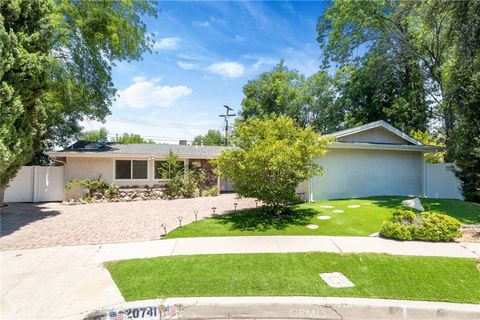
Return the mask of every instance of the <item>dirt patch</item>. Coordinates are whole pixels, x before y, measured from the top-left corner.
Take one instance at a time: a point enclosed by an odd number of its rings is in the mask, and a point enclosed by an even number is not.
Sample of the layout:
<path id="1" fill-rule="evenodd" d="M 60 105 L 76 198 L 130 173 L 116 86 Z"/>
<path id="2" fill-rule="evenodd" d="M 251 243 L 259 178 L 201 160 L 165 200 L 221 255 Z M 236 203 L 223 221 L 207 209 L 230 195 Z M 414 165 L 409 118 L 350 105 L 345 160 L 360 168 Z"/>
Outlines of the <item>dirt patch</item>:
<path id="1" fill-rule="evenodd" d="M 480 243 L 480 225 L 462 225 L 461 229 L 463 236 L 457 240 L 460 242 L 463 242 Z"/>

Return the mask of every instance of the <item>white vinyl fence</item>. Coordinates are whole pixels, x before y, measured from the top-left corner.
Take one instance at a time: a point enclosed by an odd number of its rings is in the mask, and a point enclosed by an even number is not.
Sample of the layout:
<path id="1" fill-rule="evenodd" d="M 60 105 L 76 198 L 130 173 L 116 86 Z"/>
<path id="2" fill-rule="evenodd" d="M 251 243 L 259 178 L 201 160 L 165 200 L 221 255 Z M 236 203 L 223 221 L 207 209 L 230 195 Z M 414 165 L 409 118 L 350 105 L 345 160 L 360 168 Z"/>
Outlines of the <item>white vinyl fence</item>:
<path id="1" fill-rule="evenodd" d="M 14 179 L 9 184 L 5 191 L 4 202 L 33 202 L 56 201 L 64 201 L 64 167 L 62 166 L 57 167 L 53 166 L 23 166 Z"/>
<path id="2" fill-rule="evenodd" d="M 426 183 L 426 197 L 438 198 L 463 199 L 460 189 L 460 182 L 454 173 L 454 165 L 450 163 L 440 163 L 436 164 L 426 164 L 426 175 L 425 179 Z"/>

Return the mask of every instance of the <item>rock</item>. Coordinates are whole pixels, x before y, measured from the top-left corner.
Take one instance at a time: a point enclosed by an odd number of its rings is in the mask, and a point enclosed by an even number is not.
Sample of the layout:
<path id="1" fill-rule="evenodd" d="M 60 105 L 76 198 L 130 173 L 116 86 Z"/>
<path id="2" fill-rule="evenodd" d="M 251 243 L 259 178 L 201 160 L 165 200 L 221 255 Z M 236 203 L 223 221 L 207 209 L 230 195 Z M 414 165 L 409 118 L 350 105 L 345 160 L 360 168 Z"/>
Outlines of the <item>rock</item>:
<path id="1" fill-rule="evenodd" d="M 129 196 L 125 196 L 125 198 L 124 196 L 122 200 L 125 201 L 131 201 L 132 200 Z"/>
<path id="2" fill-rule="evenodd" d="M 424 209 L 419 198 L 415 198 L 413 199 L 403 200 L 401 204 L 405 207 L 415 209 L 419 211 L 424 211 Z"/>

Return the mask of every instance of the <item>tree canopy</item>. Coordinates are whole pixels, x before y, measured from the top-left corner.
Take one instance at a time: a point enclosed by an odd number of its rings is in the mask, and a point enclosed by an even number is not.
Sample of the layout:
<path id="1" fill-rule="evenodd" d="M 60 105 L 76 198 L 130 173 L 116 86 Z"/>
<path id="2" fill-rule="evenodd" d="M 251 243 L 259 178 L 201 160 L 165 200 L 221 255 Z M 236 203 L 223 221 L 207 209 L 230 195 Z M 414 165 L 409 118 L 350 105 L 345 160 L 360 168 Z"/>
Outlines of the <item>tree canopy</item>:
<path id="1" fill-rule="evenodd" d="M 122 133 L 124 134 L 114 139 L 113 141 L 117 143 L 124 144 L 155 144 L 154 140 L 149 139 L 145 139 L 138 134 L 134 134 Z"/>
<path id="2" fill-rule="evenodd" d="M 253 118 L 237 123 L 234 142 L 238 149 L 225 150 L 214 163 L 219 176 L 226 179 L 231 179 L 235 190 L 240 197 L 252 197 L 263 201 L 267 207 L 275 212 L 281 211 L 282 206 L 296 199 L 295 191 L 298 184 L 313 176 L 321 173 L 321 168 L 313 161 L 326 152 L 326 147 L 329 140 L 325 138 L 320 138 L 311 127 L 301 128 L 293 119 L 283 116 L 275 116 L 266 120 Z"/>
<path id="3" fill-rule="evenodd" d="M 40 1 L 20 0 L 16 1 L 0 0 L 0 82 L 1 86 L 0 97 L 1 118 L 0 129 L 0 188 L 4 187 L 22 165 L 29 161 L 35 152 L 46 146 L 65 145 L 80 134 L 81 128 L 79 124 L 82 119 L 103 120 L 108 113 L 116 92 L 111 77 L 111 70 L 117 61 L 141 60 L 141 55 L 153 46 L 153 37 L 147 33 L 146 26 L 142 19 L 147 16 L 156 17 L 157 9 L 155 2 L 145 0 L 107 1 Z"/>
<path id="4" fill-rule="evenodd" d="M 108 139 L 108 132 L 106 128 L 103 127 L 97 130 L 93 130 L 85 132 L 82 132 L 80 136 L 80 140 L 90 141 L 94 142 L 103 141 L 107 141 Z"/>
<path id="5" fill-rule="evenodd" d="M 219 130 L 209 129 L 205 135 L 198 135 L 194 137 L 192 144 L 195 145 L 215 146 L 219 146 L 224 145 L 224 139 L 220 131 Z"/>

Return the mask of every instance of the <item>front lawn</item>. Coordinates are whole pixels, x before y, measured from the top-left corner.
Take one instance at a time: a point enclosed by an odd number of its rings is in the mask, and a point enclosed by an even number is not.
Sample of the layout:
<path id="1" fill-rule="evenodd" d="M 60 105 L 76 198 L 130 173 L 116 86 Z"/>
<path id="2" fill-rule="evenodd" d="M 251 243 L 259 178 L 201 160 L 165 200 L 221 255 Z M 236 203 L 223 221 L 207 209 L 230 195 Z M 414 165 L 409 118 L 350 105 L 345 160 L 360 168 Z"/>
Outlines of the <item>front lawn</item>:
<path id="1" fill-rule="evenodd" d="M 257 209 L 247 210 L 206 219 L 195 222 L 176 229 L 169 233 L 165 238 L 194 237 L 224 236 L 281 235 L 327 235 L 350 236 L 368 236 L 378 231 L 382 222 L 392 218 L 392 213 L 395 208 L 401 207 L 400 203 L 407 197 L 393 196 L 391 197 L 382 197 L 321 201 L 313 203 L 306 203 L 294 206 L 294 213 L 290 216 L 273 217 L 264 215 Z M 471 224 L 480 223 L 480 205 L 459 200 L 441 199 L 421 199 L 425 209 L 433 212 L 444 213 L 456 218 L 462 223 Z M 318 229 L 307 229 L 308 224 L 318 225 Z M 317 216 L 329 216 L 330 220 L 319 220 Z M 342 213 L 335 213 L 334 210 L 342 210 Z M 348 206 L 360 206 L 354 208 Z"/>
<path id="2" fill-rule="evenodd" d="M 397 256 L 372 254 L 297 253 L 286 253 L 282 254 L 242 254 L 179 256 L 138 259 L 107 263 L 106 265 L 126 301 L 155 298 L 174 297 L 228 296 L 324 296 L 380 298 L 414 300 L 443 301 L 467 303 L 480 303 L 480 273 L 475 259 Z M 351 288 L 330 288 L 318 275 L 325 272 L 341 272 L 356 285 Z"/>

